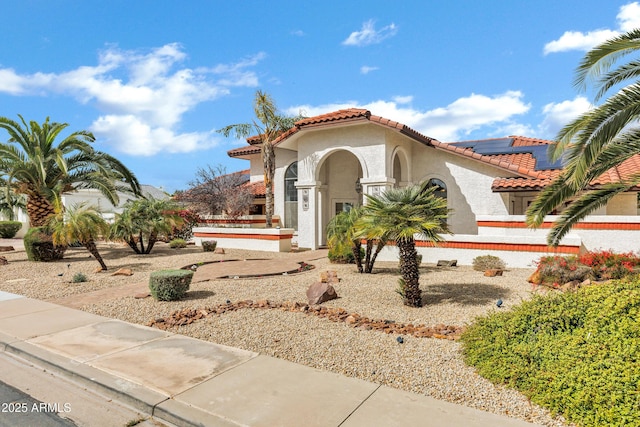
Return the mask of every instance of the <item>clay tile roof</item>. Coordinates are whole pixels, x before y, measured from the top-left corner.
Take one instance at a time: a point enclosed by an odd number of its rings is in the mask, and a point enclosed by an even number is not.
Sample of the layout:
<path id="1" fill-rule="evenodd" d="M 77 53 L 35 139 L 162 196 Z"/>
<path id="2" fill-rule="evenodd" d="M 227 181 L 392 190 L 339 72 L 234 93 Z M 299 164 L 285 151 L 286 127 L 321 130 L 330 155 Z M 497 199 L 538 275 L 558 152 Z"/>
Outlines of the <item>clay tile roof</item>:
<path id="1" fill-rule="evenodd" d="M 261 149 L 259 145 L 250 145 L 252 146 L 248 146 L 236 148 L 228 151 L 227 154 L 231 157 L 237 157 L 245 155 L 256 154 L 261 152 Z"/>
<path id="2" fill-rule="evenodd" d="M 344 109 L 333 112 L 312 117 L 299 120 L 295 125 L 297 127 L 310 126 L 337 121 L 346 121 L 362 119 L 369 119 L 371 112 L 365 109 L 349 108 L 351 109 Z"/>
<path id="3" fill-rule="evenodd" d="M 255 182 L 248 182 L 243 185 L 246 186 L 250 188 L 253 195 L 257 198 L 262 198 L 266 196 L 266 189 L 264 181 L 259 181 Z"/>

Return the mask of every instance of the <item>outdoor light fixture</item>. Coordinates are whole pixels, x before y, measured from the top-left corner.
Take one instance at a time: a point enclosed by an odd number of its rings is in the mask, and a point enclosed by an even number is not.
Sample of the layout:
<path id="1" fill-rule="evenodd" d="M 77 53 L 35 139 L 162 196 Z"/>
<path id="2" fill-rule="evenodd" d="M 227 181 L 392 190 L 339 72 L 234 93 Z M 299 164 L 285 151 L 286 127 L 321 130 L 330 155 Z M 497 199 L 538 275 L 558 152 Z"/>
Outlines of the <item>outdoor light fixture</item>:
<path id="1" fill-rule="evenodd" d="M 362 192 L 362 185 L 360 181 L 360 178 L 358 178 L 355 183 L 355 189 L 358 194 L 361 194 Z"/>

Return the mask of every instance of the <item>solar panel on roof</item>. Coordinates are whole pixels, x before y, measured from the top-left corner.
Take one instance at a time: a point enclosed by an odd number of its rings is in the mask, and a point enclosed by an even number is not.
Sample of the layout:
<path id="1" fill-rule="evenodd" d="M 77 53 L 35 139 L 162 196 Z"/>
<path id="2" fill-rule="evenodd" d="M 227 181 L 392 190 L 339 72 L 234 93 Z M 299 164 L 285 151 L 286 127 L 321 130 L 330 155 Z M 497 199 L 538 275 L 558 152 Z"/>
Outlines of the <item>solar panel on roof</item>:
<path id="1" fill-rule="evenodd" d="M 501 155 L 527 153 L 531 154 L 536 161 L 535 170 L 541 170 L 562 169 L 562 164 L 561 159 L 554 162 L 550 161 L 547 153 L 548 149 L 548 145 L 534 145 L 513 147 L 514 138 L 501 138 L 499 139 L 451 143 L 451 145 L 471 149 L 475 152 L 482 155 Z"/>

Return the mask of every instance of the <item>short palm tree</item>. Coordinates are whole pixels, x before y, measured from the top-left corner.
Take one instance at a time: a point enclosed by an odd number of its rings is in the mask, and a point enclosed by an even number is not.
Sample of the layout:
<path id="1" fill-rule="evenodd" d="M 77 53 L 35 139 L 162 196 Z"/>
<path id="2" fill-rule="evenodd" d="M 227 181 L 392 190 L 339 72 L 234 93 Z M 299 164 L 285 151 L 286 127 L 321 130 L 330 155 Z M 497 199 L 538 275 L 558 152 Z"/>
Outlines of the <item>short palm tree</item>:
<path id="1" fill-rule="evenodd" d="M 137 254 L 149 254 L 160 237 L 170 235 L 174 229 L 179 228 L 184 224 L 184 219 L 178 214 L 180 207 L 171 200 L 149 199 L 130 200 L 125 204 L 123 212 L 117 216 L 110 230 L 109 238 L 126 242 Z"/>
<path id="2" fill-rule="evenodd" d="M 274 210 L 273 182 L 275 174 L 276 164 L 275 160 L 274 141 L 284 132 L 293 127 L 296 121 L 302 119 L 302 116 L 293 117 L 289 117 L 279 114 L 275 103 L 270 95 L 262 91 L 258 90 L 255 95 L 253 104 L 256 120 L 251 123 L 246 123 L 229 125 L 217 131 L 226 136 L 233 135 L 238 138 L 247 138 L 255 134 L 261 139 L 261 150 L 264 170 L 266 221 L 266 227 L 271 229 Z"/>
<path id="3" fill-rule="evenodd" d="M 387 239 L 395 242 L 399 250 L 401 279 L 400 284 L 400 292 L 403 297 L 404 304 L 413 307 L 422 307 L 422 296 L 419 284 L 419 268 L 415 243 L 416 236 L 431 242 L 440 242 L 442 238 L 440 234 L 449 232 L 448 226 L 446 222 L 449 212 L 446 200 L 434 194 L 435 188 L 431 187 L 428 180 L 421 184 L 399 189 L 391 189 L 377 197 L 367 195 L 367 202 L 364 208 L 364 213 L 360 221 L 360 226 L 368 230 L 369 238 L 377 237 L 383 240 Z"/>
<path id="4" fill-rule="evenodd" d="M 344 253 L 348 250 L 352 251 L 358 271 L 363 274 L 364 270 L 362 263 L 361 250 L 361 238 L 355 236 L 356 230 L 355 226 L 356 222 L 360 217 L 362 212 L 362 208 L 355 207 L 346 212 L 341 212 L 330 220 L 327 226 L 327 245 L 333 250 L 340 254 Z"/>
<path id="5" fill-rule="evenodd" d="M 86 203 L 81 203 L 61 210 L 59 209 L 57 214 L 49 216 L 47 220 L 46 228 L 51 234 L 54 245 L 67 246 L 76 243 L 82 244 L 96 259 L 104 272 L 108 269 L 96 246 L 96 240 L 107 235 L 109 226 L 95 207 L 86 205 Z"/>
<path id="6" fill-rule="evenodd" d="M 563 236 L 579 221 L 598 208 L 605 205 L 611 198 L 640 184 L 640 171 L 636 171 L 620 181 L 591 188 L 590 184 L 608 170 L 617 166 L 640 152 L 640 128 L 638 124 L 640 117 L 640 62 L 635 54 L 640 50 L 640 29 L 635 29 L 607 41 L 588 52 L 577 69 L 575 85 L 585 90 L 593 80 L 596 91 L 595 102 L 600 101 L 613 88 L 620 88 L 600 105 L 583 114 L 560 131 L 556 143 L 550 146 L 550 157 L 554 160 L 563 159 L 565 170 L 547 187 L 540 194 L 527 211 L 527 223 L 535 227 L 540 226 L 546 216 L 563 203 L 570 202 L 550 231 L 547 242 L 552 245 L 558 245 Z"/>
<path id="7" fill-rule="evenodd" d="M 0 177 L 0 214 L 10 221 L 13 221 L 15 218 L 15 209 L 26 209 L 25 197 L 23 195 L 19 195 L 15 194 L 11 188 L 7 186 L 3 179 Z"/>
<path id="8" fill-rule="evenodd" d="M 0 129 L 4 129 L 9 135 L 7 142 L 0 142 L 0 175 L 15 193 L 27 195 L 26 207 L 31 226 L 35 227 L 44 225 L 48 217 L 55 214 L 55 205 L 59 202 L 62 193 L 85 188 L 97 189 L 115 206 L 118 202 L 118 191 L 140 194 L 140 186 L 134 174 L 115 158 L 105 153 L 94 150 L 91 144 L 96 140 L 91 133 L 84 131 L 73 132 L 57 143 L 56 139 L 69 124 L 52 122 L 47 118 L 43 124 L 32 121 L 28 123 L 20 116 L 20 123 L 4 117 L 0 117 Z"/>

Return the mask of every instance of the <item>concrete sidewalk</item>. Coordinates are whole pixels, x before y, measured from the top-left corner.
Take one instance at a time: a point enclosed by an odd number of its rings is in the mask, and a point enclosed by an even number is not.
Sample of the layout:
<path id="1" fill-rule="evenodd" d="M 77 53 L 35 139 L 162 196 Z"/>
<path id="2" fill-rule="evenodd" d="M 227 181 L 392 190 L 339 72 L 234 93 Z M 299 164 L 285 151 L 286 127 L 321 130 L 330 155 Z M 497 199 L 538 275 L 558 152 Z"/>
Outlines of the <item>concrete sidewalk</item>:
<path id="1" fill-rule="evenodd" d="M 532 426 L 526 422 L 485 412 L 419 395 L 249 352 L 96 315 L 0 291 L 0 349 L 31 361 L 126 403 L 155 418 L 180 426 L 325 426 L 330 427 L 411 426 Z"/>

